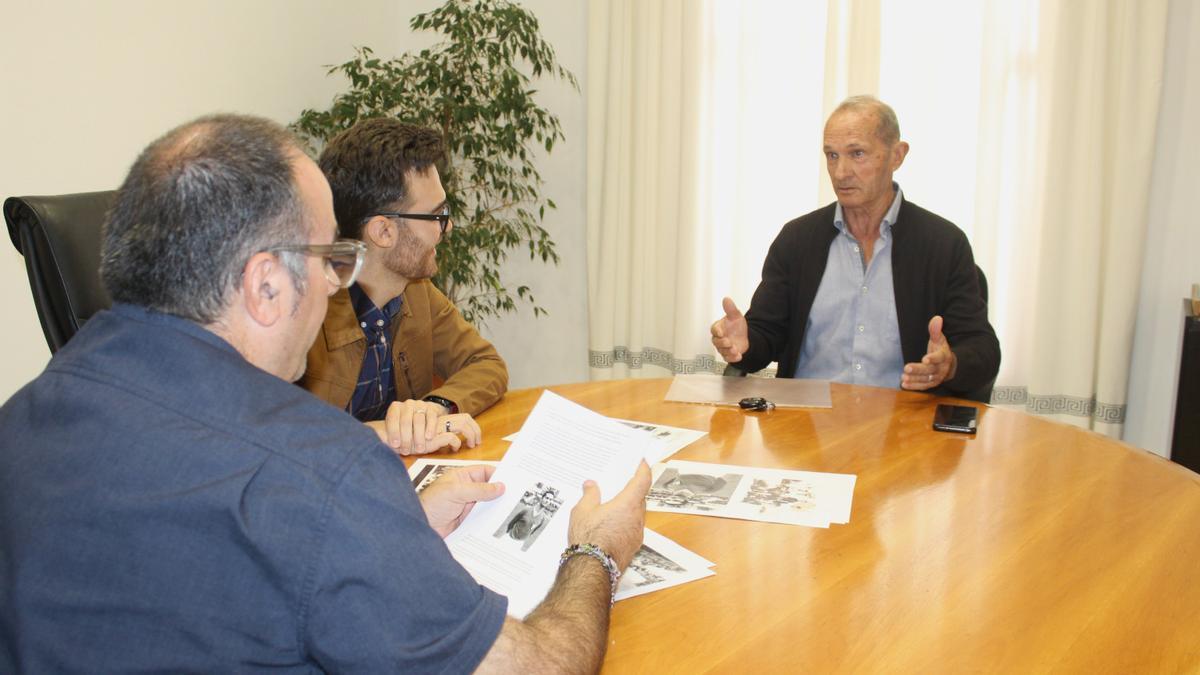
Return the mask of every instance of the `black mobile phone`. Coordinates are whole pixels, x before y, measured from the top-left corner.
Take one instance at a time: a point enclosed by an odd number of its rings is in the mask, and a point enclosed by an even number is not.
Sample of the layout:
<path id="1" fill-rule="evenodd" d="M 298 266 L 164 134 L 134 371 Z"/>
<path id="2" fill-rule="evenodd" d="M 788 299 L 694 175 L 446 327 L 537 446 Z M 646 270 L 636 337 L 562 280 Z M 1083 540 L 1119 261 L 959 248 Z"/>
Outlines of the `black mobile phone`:
<path id="1" fill-rule="evenodd" d="M 941 431 L 967 433 L 974 434 L 977 430 L 977 408 L 970 406 L 959 406 L 944 404 L 937 404 L 933 424 L 933 429 Z"/>

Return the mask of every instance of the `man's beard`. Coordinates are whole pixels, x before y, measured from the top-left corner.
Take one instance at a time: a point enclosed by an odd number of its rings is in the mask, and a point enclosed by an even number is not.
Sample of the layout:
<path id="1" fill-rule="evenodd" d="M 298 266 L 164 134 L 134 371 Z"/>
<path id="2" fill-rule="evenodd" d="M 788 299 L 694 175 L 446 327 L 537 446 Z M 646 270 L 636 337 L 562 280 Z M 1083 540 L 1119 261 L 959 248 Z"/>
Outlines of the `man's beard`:
<path id="1" fill-rule="evenodd" d="M 384 259 L 384 266 L 390 271 L 408 279 L 421 279 L 433 277 L 438 271 L 435 253 L 435 247 L 427 247 L 425 243 L 413 233 L 408 225 L 397 228 L 397 243 Z"/>

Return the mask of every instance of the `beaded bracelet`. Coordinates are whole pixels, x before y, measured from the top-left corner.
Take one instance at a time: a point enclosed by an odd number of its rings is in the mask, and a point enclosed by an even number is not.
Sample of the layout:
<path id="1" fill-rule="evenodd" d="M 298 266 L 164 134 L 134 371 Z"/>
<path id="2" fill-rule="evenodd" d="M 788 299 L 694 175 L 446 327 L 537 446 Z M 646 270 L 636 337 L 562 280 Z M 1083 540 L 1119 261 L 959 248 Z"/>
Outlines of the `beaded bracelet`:
<path id="1" fill-rule="evenodd" d="M 577 555 L 586 555 L 598 560 L 609 574 L 611 586 L 610 608 L 615 602 L 615 596 L 617 591 L 620 572 L 614 559 L 598 546 L 589 543 L 572 545 L 565 549 L 560 558 L 559 563 L 560 567 L 573 557 Z"/>

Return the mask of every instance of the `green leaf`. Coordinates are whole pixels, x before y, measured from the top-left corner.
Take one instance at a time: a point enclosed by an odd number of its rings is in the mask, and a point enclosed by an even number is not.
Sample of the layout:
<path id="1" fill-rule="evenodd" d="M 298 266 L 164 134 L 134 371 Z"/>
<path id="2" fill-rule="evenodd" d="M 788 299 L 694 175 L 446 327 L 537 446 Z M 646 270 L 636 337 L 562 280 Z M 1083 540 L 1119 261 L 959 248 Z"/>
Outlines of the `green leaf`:
<path id="1" fill-rule="evenodd" d="M 544 219 L 546 209 L 558 208 L 542 191 L 543 182 L 534 160 L 565 139 L 558 117 L 538 104 L 532 81 L 547 77 L 566 81 L 578 92 L 578 79 L 558 62 L 554 50 L 540 35 L 537 19 L 529 11 L 507 0 L 447 0 L 441 6 L 413 17 L 409 24 L 414 31 L 430 31 L 443 37 L 436 45 L 390 59 L 378 58 L 368 46 L 355 47 L 350 61 L 323 69 L 348 81 L 348 90 L 335 96 L 327 111 L 304 110 L 291 126 L 311 152 L 322 147 L 329 138 L 364 118 L 386 116 L 441 129 L 450 159 L 442 176 L 449 204 L 456 215 L 455 228 L 439 249 L 439 273 L 434 282 L 456 303 L 467 320 L 482 326 L 489 319 L 518 308 L 503 280 L 502 270 L 510 252 L 521 249 L 548 265 L 560 262 L 553 239 L 537 223 Z M 535 317 L 545 314 L 528 286 L 516 286 L 515 297 L 532 307 Z"/>

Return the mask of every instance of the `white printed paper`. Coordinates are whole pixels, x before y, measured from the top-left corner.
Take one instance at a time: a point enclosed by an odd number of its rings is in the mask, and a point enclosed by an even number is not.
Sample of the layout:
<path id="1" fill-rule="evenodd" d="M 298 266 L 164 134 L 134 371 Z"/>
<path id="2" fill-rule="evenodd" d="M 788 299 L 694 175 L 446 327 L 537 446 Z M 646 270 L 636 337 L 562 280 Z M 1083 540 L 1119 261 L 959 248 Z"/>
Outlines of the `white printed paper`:
<path id="1" fill-rule="evenodd" d="M 647 498 L 647 510 L 705 515 L 827 528 L 831 523 L 845 524 L 849 519 L 856 475 L 758 468 L 672 460 L 654 468 L 654 479 Z"/>
<path id="2" fill-rule="evenodd" d="M 713 563 L 660 534 L 646 528 L 643 544 L 621 577 L 616 596 L 617 601 L 667 588 L 714 575 Z M 415 490 L 419 493 L 449 469 L 479 464 L 499 464 L 493 461 L 479 461 L 418 458 L 409 469 Z"/>
<path id="3" fill-rule="evenodd" d="M 622 576 L 618 586 L 616 597 L 618 601 L 714 575 L 713 563 L 692 552 L 666 537 L 646 528 L 643 544 Z"/>
<path id="4" fill-rule="evenodd" d="M 505 483 L 506 493 L 495 501 L 478 503 L 464 522 L 445 540 L 451 552 L 479 583 L 509 598 L 509 614 L 521 619 L 544 598 L 554 580 L 560 553 L 566 548 L 569 513 L 582 495 L 583 480 L 592 479 L 599 485 L 602 502 L 611 499 L 627 484 L 643 457 L 650 438 L 643 432 L 618 423 L 546 390 L 525 422 L 520 434 L 497 467 L 491 481 Z"/>
<path id="5" fill-rule="evenodd" d="M 614 418 L 609 418 L 627 426 L 642 431 L 651 436 L 652 444 L 646 449 L 646 461 L 652 465 L 663 461 L 684 447 L 707 435 L 707 432 L 642 421 L 625 420 Z M 501 439 L 509 442 L 515 441 L 520 432 L 515 432 Z"/>

